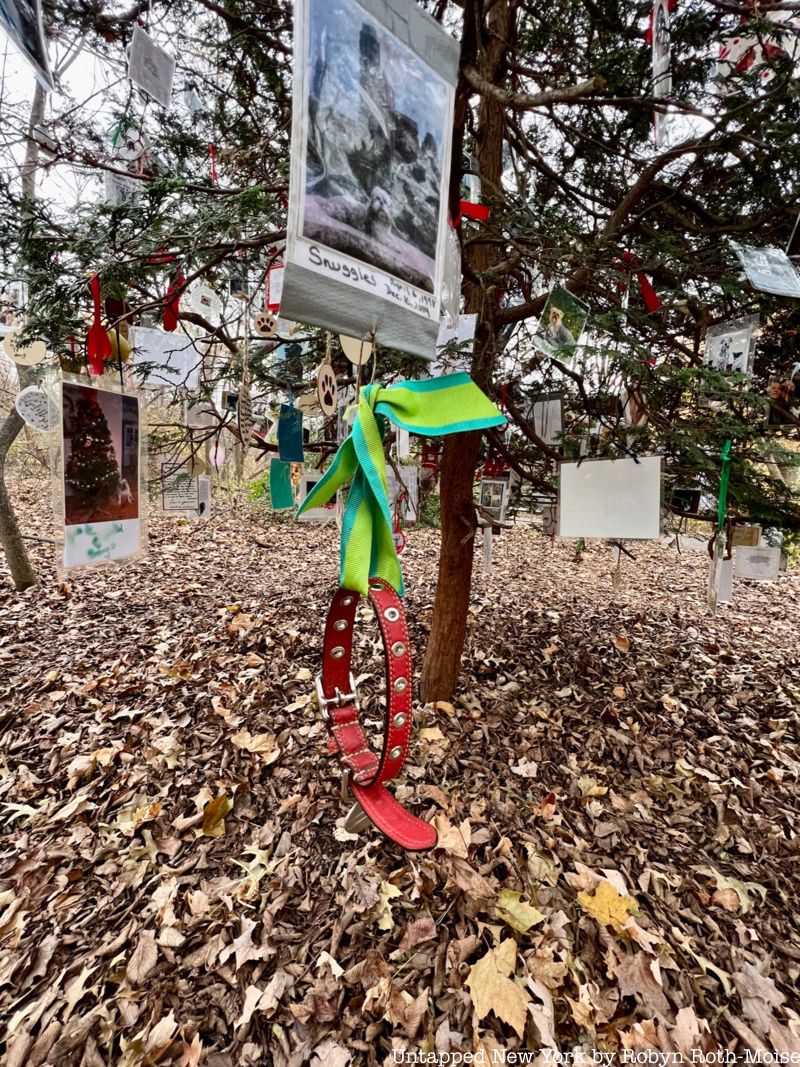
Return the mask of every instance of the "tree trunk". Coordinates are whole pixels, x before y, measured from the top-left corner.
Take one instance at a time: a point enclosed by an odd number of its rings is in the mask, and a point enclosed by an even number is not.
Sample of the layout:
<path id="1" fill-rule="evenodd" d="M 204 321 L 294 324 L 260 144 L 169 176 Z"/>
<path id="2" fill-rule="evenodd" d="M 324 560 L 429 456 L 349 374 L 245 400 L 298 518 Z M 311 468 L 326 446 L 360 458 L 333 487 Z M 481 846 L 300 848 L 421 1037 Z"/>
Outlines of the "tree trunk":
<path id="1" fill-rule="evenodd" d="M 0 427 L 0 539 L 15 588 L 21 591 L 37 583 L 37 578 L 30 561 L 9 496 L 5 482 L 5 468 L 7 456 L 11 445 L 23 427 L 25 423 L 13 407 Z M 25 368 L 20 367 L 20 385 L 31 383 L 26 380 L 33 377 Z"/>
<path id="2" fill-rule="evenodd" d="M 470 433 L 446 438 L 440 479 L 442 537 L 437 586 L 430 636 L 422 668 L 421 694 L 424 701 L 450 700 L 456 688 L 465 638 L 470 596 L 476 520 L 473 498 L 474 475 L 479 456 L 481 433 Z M 470 282 L 464 286 L 466 312 L 479 314 L 471 377 L 484 389 L 490 380 L 496 353 L 497 326 L 495 320 L 497 290 L 486 283 L 498 255 L 495 245 L 473 241 L 466 253 L 468 265 L 478 282 Z M 504 80 L 506 52 L 513 45 L 514 27 L 513 5 L 507 0 L 489 0 L 485 31 L 471 20 L 476 8 L 485 6 L 466 4 L 461 66 L 474 62 L 483 78 L 495 85 Z M 477 157 L 484 198 L 499 191 L 503 167 L 504 114 L 502 104 L 489 97 L 481 100 L 476 138 Z M 458 178 L 461 168 L 469 91 L 462 79 L 455 114 L 453 165 L 456 184 L 451 186 L 451 209 L 458 198 Z"/>
<path id="3" fill-rule="evenodd" d="M 30 561 L 5 482 L 5 467 L 9 450 L 24 425 L 24 421 L 13 407 L 0 428 L 0 544 L 4 550 L 14 586 L 19 592 L 37 583 L 37 578 Z M 21 170 L 22 192 L 24 200 L 31 205 L 36 196 L 35 181 L 39 148 L 32 135 L 33 129 L 44 120 L 45 92 L 37 80 L 30 114 L 25 158 Z M 17 366 L 20 388 L 35 383 L 35 375 L 29 369 Z"/>

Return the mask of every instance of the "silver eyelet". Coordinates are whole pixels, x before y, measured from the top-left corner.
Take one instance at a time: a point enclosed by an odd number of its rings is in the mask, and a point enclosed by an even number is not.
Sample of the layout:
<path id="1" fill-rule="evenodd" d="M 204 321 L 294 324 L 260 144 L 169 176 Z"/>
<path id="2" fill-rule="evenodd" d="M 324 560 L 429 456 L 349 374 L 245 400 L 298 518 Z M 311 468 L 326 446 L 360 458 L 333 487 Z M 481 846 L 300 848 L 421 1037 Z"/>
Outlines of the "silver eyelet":
<path id="1" fill-rule="evenodd" d="M 346 607 L 351 605 L 353 602 L 353 596 L 346 596 L 341 602 L 342 606 Z"/>
<path id="2" fill-rule="evenodd" d="M 370 581 L 369 586 L 370 584 L 370 588 L 374 591 L 382 591 L 384 588 L 383 583 L 378 581 Z"/>
<path id="3" fill-rule="evenodd" d="M 393 721 L 393 727 L 400 728 L 404 726 L 406 722 L 406 715 L 402 713 L 399 713 L 394 716 Z"/>
<path id="4" fill-rule="evenodd" d="M 334 630 L 339 632 L 343 631 L 347 629 L 348 624 L 347 620 L 340 619 L 334 622 Z"/>
<path id="5" fill-rule="evenodd" d="M 343 646 L 337 646 L 332 649 L 331 653 L 331 657 L 335 659 L 341 659 L 345 654 L 345 650 Z"/>
<path id="6" fill-rule="evenodd" d="M 386 620 L 390 622 L 394 622 L 398 621 L 399 617 L 399 611 L 393 607 L 389 607 L 385 612 L 385 616 Z"/>
<path id="7" fill-rule="evenodd" d="M 390 751 L 389 757 L 391 760 L 395 760 L 399 758 L 402 754 L 403 750 L 401 746 L 397 746 Z"/>
<path id="8" fill-rule="evenodd" d="M 401 642 L 397 642 L 392 645 L 391 650 L 394 656 L 398 657 L 403 656 L 406 650 L 405 645 Z"/>
<path id="9" fill-rule="evenodd" d="M 401 693 L 405 691 L 408 685 L 408 680 L 404 677 L 401 676 L 396 679 L 394 683 L 394 688 L 395 692 Z"/>

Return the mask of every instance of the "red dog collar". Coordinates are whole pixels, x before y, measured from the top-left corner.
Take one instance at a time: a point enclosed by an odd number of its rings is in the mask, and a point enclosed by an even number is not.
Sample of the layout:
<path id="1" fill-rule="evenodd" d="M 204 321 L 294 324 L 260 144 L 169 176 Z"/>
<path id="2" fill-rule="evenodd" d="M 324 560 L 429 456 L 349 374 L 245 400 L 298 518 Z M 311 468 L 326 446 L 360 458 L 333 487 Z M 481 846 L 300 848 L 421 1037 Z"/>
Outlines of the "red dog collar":
<path id="1" fill-rule="evenodd" d="M 360 718 L 357 690 L 351 668 L 354 623 L 360 594 L 340 587 L 335 594 L 326 622 L 322 673 L 316 680 L 317 695 L 322 713 L 330 733 L 328 746 L 331 753 L 337 753 L 347 769 L 347 783 L 366 816 L 391 839 L 408 851 L 422 851 L 434 847 L 438 841 L 435 829 L 403 808 L 383 785 L 399 773 L 407 757 L 412 721 L 412 666 L 408 631 L 401 601 L 391 586 L 380 578 L 371 578 L 369 584 L 369 598 L 378 619 L 385 655 L 387 688 L 383 748 L 379 756 L 370 748 Z"/>

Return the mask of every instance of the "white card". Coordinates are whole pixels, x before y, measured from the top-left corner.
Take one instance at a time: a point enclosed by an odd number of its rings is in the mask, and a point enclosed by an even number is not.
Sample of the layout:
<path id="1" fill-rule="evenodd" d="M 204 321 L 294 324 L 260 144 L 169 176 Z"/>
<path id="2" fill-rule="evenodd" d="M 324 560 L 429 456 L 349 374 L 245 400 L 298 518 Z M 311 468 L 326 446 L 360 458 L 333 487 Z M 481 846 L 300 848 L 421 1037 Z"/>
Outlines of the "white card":
<path id="1" fill-rule="evenodd" d="M 581 463 L 561 463 L 559 478 L 559 537 L 592 537 L 618 539 L 657 539 L 660 534 L 661 488 L 661 456 L 639 457 L 638 463 L 632 458 L 587 460 Z"/>
<path id="2" fill-rule="evenodd" d="M 43 389 L 37 385 L 30 385 L 21 391 L 16 398 L 15 405 L 17 411 L 27 424 L 38 431 L 45 432 L 50 429 L 49 414 L 49 398 Z"/>
<path id="3" fill-rule="evenodd" d="M 142 27 L 137 24 L 134 28 L 129 60 L 128 77 L 145 92 L 165 107 L 170 106 L 176 61 L 174 57 L 158 46 Z"/>
<path id="4" fill-rule="evenodd" d="M 781 552 L 780 548 L 763 547 L 752 548 L 740 546 L 733 549 L 735 564 L 736 575 L 741 578 L 750 580 L 767 581 L 776 580 L 780 571 Z"/>

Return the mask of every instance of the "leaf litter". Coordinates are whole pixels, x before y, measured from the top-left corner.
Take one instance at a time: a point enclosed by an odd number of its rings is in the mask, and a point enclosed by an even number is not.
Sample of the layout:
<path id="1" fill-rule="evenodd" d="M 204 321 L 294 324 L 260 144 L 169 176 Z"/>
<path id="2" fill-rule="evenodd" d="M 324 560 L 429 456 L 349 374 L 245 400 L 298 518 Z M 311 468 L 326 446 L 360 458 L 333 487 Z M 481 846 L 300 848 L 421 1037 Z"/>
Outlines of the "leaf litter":
<path id="1" fill-rule="evenodd" d="M 800 583 L 792 574 L 766 586 L 737 583 L 735 603 L 710 618 L 705 611 L 706 554 L 640 543 L 614 583 L 610 550 L 594 541 L 576 563 L 572 544 L 546 541 L 530 526 L 518 526 L 497 538 L 491 577 L 476 565 L 462 681 L 454 701 L 415 708 L 416 740 L 397 797 L 437 824 L 441 848 L 409 857 L 372 831 L 356 836 L 343 831 L 339 776 L 311 697 L 325 614 L 336 579 L 336 531 L 270 521 L 242 508 L 197 527 L 154 515 L 149 560 L 58 580 L 41 544 L 31 542 L 43 584 L 23 594 L 0 593 L 0 1014 L 6 1065 L 123 1065 L 367 1065 L 391 1062 L 392 1053 L 585 1047 L 607 1050 L 800 1051 L 800 907 L 796 876 L 800 835 L 797 649 Z M 434 530 L 412 531 L 403 560 L 412 637 L 419 666 L 431 617 L 438 541 Z M 358 630 L 360 679 L 377 720 L 381 671 L 377 638 L 367 624 Z M 36 486 L 16 484 L 27 532 L 48 536 L 49 521 Z"/>

